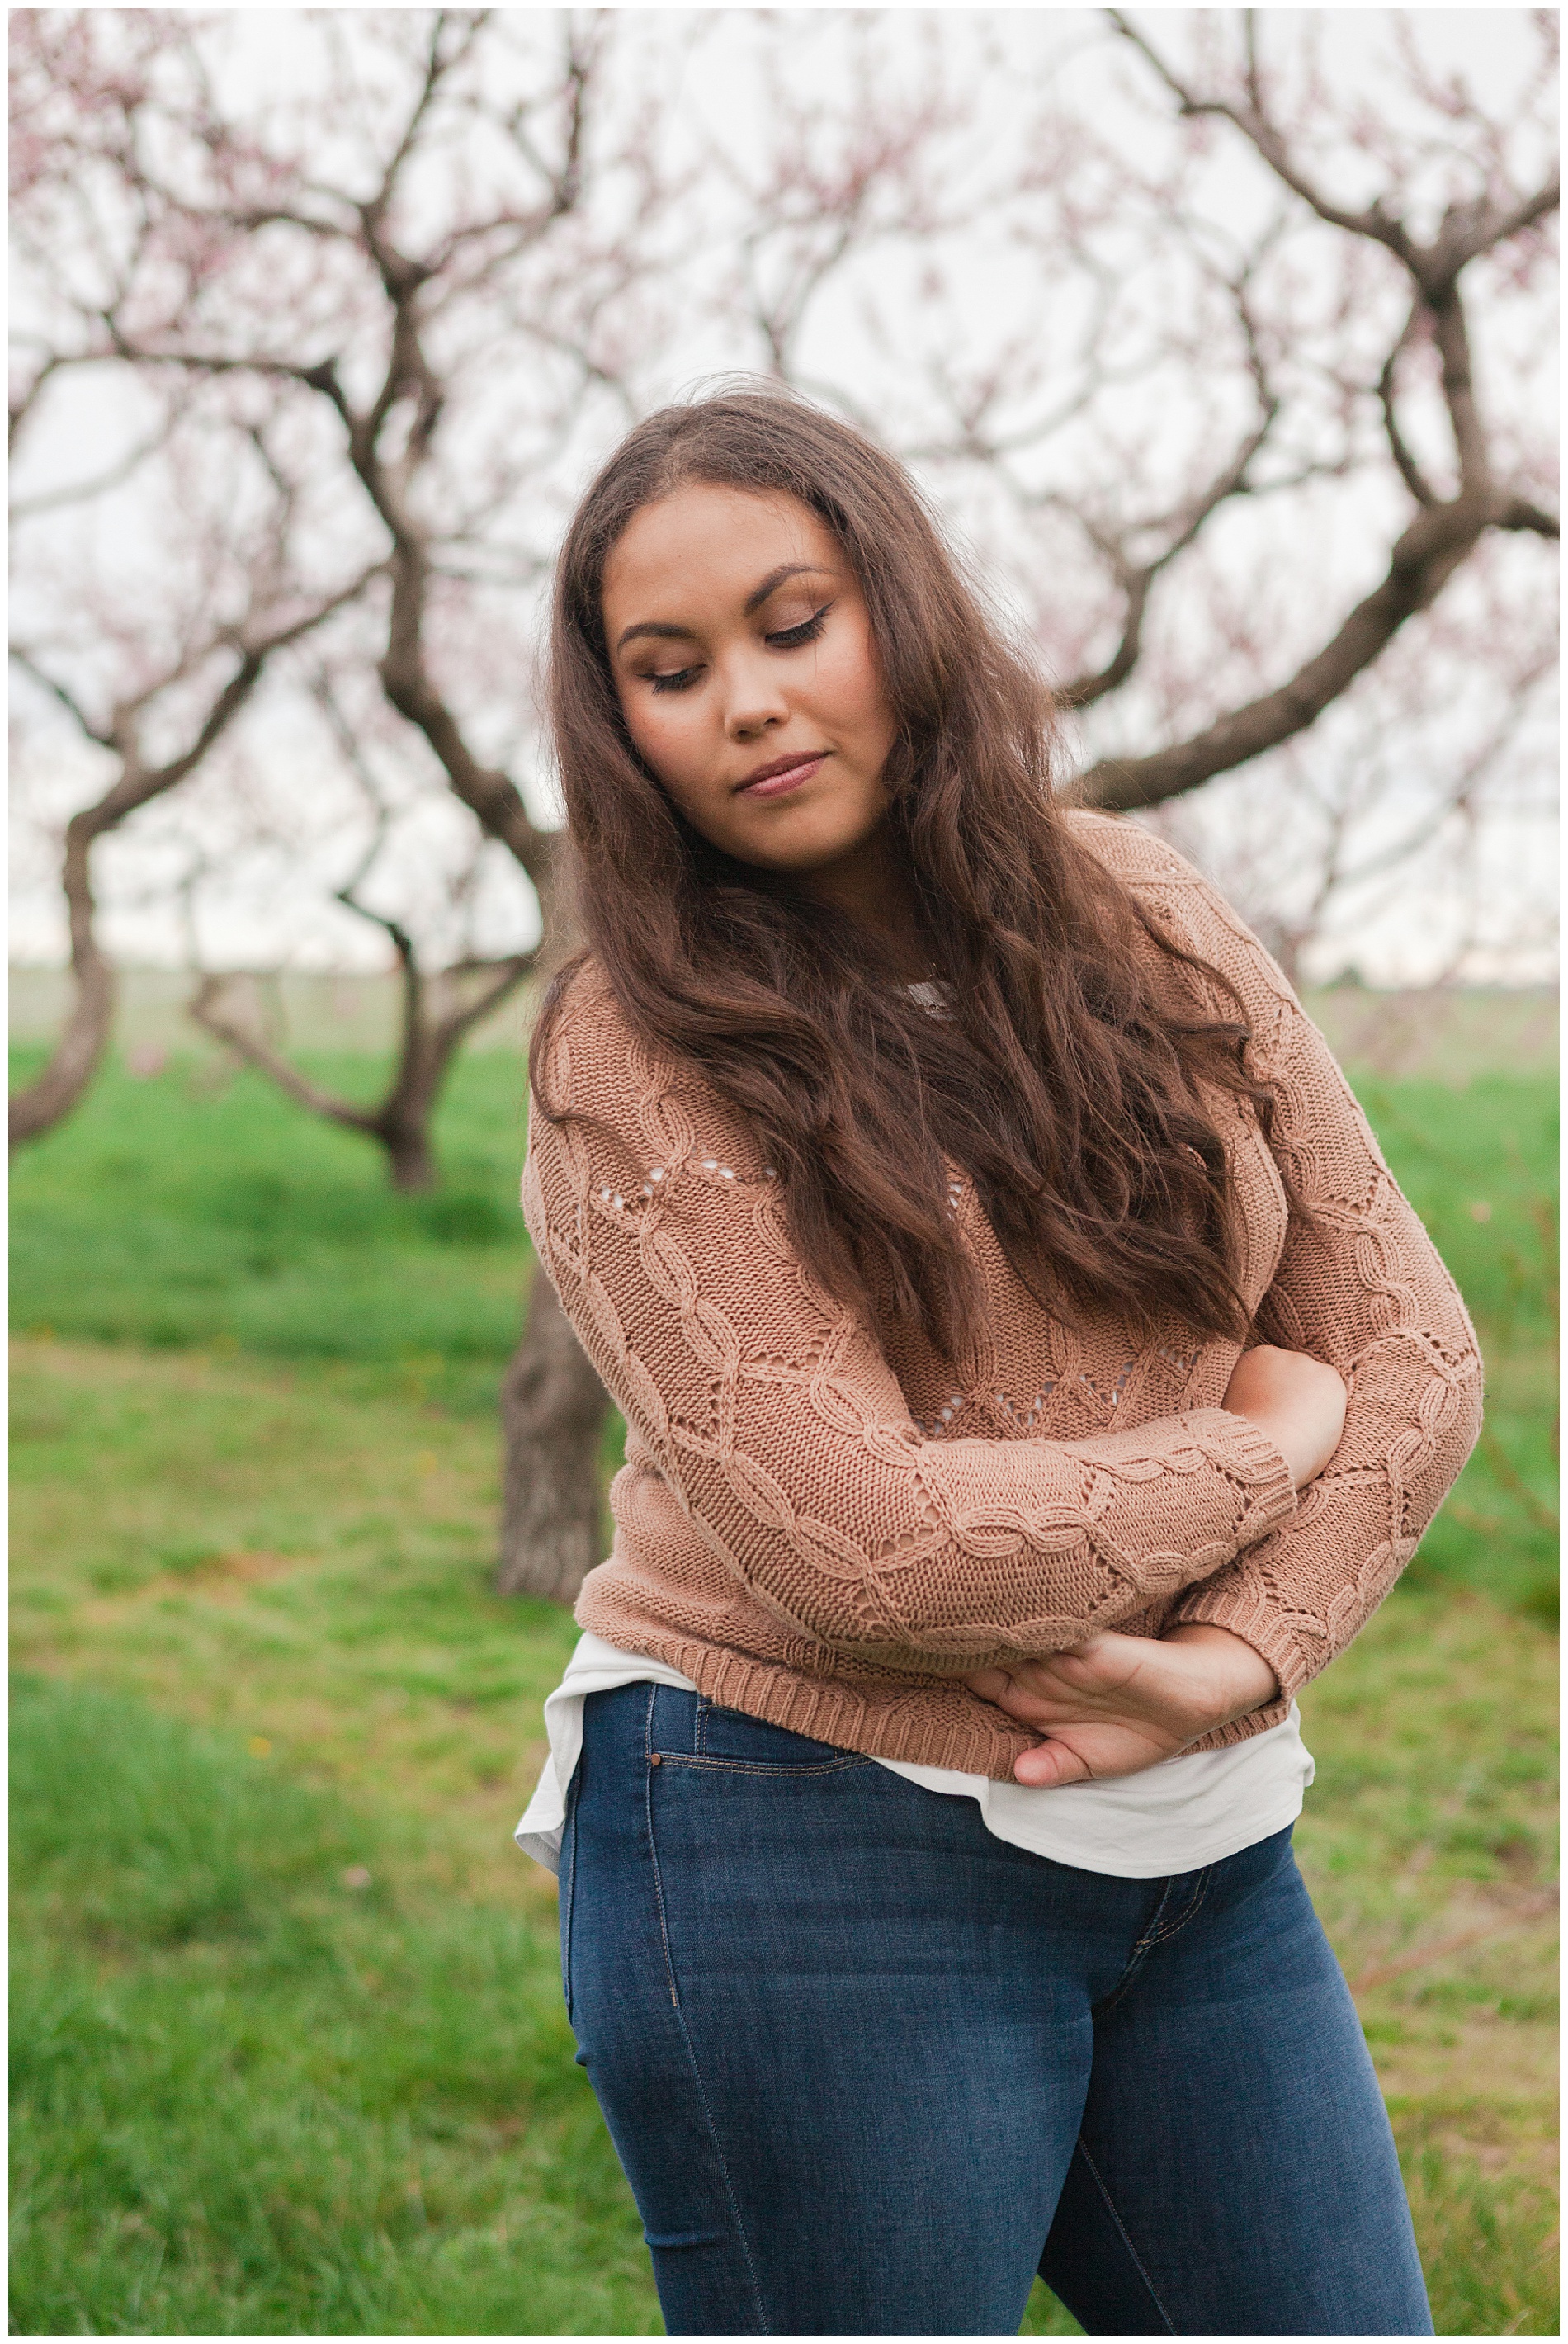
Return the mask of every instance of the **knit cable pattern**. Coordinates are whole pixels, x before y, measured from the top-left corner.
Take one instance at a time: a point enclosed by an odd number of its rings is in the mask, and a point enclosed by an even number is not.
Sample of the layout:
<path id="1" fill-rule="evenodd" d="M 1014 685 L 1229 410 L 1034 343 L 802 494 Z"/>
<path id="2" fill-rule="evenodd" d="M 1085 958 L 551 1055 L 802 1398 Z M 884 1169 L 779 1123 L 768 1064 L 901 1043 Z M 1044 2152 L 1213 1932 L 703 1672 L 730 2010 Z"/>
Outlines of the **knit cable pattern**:
<path id="1" fill-rule="evenodd" d="M 955 1172 L 950 1203 L 987 1287 L 987 1340 L 956 1374 L 905 1329 L 876 1328 L 824 1293 L 788 1244 L 778 1183 L 748 1129 L 693 1068 L 641 1040 L 592 965 L 574 983 L 545 1086 L 567 1112 L 557 1125 L 534 1113 L 521 1193 L 531 1238 L 575 1330 L 629 1424 L 627 1463 L 612 1488 L 615 1549 L 584 1585 L 577 1619 L 616 1644 L 666 1659 L 724 1704 L 870 1753 L 1007 1776 L 1028 1735 L 953 1679 L 985 1662 L 1056 1650 L 1108 1626 L 1151 1633 L 1176 1618 L 1225 1624 L 1267 1654 L 1288 1697 L 1353 1635 L 1396 1576 L 1472 1444 L 1479 1423 L 1480 1361 L 1464 1308 L 1323 1044 L 1276 966 L 1198 873 L 1147 833 L 1080 814 L 1081 835 L 1173 934 L 1235 982 L 1255 1029 L 1255 1061 L 1280 1099 L 1273 1140 L 1319 1219 L 1310 1230 L 1287 1212 L 1278 1169 L 1249 1109 L 1220 1096 L 1245 1238 L 1242 1280 L 1264 1337 L 1332 1360 L 1351 1389 L 1345 1436 L 1330 1466 L 1297 1504 L 1282 1459 L 1255 1427 L 1219 1407 L 1238 1347 L 1180 1334 L 1150 1343 L 1111 1318 L 1072 1332 L 1051 1320 L 1014 1276 L 967 1183 Z M 1209 1739 L 1238 1740 L 1284 1714 L 1278 1703 Z"/>

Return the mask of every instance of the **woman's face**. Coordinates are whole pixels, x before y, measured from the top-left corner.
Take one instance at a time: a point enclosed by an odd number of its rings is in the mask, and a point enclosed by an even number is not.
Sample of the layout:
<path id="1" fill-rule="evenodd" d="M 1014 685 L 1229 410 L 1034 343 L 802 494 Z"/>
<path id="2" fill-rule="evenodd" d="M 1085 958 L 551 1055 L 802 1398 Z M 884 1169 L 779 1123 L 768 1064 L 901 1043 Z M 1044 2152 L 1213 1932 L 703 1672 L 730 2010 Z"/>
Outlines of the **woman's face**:
<path id="1" fill-rule="evenodd" d="M 602 607 L 615 682 L 632 743 L 695 830 L 717 847 L 750 864 L 803 874 L 824 871 L 855 855 L 882 823 L 889 799 L 881 779 L 896 729 L 880 679 L 865 599 L 835 537 L 816 516 L 788 495 L 693 483 L 637 511 L 605 562 Z"/>

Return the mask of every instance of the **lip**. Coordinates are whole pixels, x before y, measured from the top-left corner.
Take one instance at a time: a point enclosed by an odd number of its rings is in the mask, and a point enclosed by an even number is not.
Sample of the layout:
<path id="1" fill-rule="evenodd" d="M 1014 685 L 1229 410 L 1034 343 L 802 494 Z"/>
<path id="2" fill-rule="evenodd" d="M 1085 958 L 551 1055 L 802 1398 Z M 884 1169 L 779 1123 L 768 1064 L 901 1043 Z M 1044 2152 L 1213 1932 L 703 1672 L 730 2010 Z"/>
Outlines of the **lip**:
<path id="1" fill-rule="evenodd" d="M 797 753 L 779 757 L 759 767 L 738 786 L 735 793 L 771 798 L 781 796 L 802 784 L 814 774 L 829 753 L 824 751 L 811 753 Z"/>

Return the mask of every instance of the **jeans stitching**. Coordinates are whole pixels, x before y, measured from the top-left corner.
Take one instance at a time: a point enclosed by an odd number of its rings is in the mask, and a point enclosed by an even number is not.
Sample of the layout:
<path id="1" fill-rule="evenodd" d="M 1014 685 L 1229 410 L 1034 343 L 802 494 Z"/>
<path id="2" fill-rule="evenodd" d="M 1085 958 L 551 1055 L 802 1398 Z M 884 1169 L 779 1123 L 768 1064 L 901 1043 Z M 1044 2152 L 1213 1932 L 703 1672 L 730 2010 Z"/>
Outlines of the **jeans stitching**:
<path id="1" fill-rule="evenodd" d="M 663 1751 L 659 1753 L 663 1763 L 696 1763 L 758 1773 L 818 1773 L 876 1763 L 864 1753 L 845 1752 L 828 1761 L 802 1762 L 733 1759 L 706 1752 L 706 1728 L 710 1718 L 723 1707 L 699 1693 L 694 1705 L 691 1752 Z M 746 1722 L 762 1725 L 766 1721 L 746 1718 Z M 726 1712 L 723 1713 L 747 1717 L 745 1713 Z M 776 1728 L 777 1732 L 790 1733 L 791 1729 Z"/>
<path id="2" fill-rule="evenodd" d="M 575 1795 L 581 1763 L 580 1760 L 568 1786 L 567 1809 L 561 1844 L 561 1868 L 566 1874 L 566 1894 L 561 1908 L 561 1965 L 563 1997 L 570 2024 L 572 2016 L 572 1927 L 574 1916 L 576 1875 L 576 1831 L 577 1803 Z"/>
<path id="3" fill-rule="evenodd" d="M 659 1753 L 661 1763 L 690 1766 L 711 1771 L 724 1771 L 782 1776 L 818 1775 L 872 1765 L 877 1762 L 856 1754 L 825 1762 L 748 1761 L 688 1753 L 665 1752 Z"/>
<path id="4" fill-rule="evenodd" d="M 673 1970 L 652 1814 L 652 1768 L 644 1765 L 646 1832 L 662 1942 L 672 2000 L 703 2117 L 707 2127 L 753 2290 L 762 2333 L 772 2333 L 746 2233 L 703 2080 L 694 2048 L 681 2005 Z M 645 1757 L 651 1757 L 654 1696 L 658 1687 L 650 1685 L 645 1739 Z"/>
<path id="5" fill-rule="evenodd" d="M 1142 1934 L 1131 1949 L 1122 1974 L 1108 1995 L 1091 2006 L 1091 2019 L 1098 2021 L 1119 2001 L 1136 1979 L 1154 1945 L 1158 1942 L 1162 1918 L 1174 1886 L 1173 1876 L 1167 1878 L 1158 1904 Z"/>
<path id="6" fill-rule="evenodd" d="M 1156 1945 L 1167 1943 L 1187 1926 L 1204 1904 L 1212 1879 L 1214 1866 L 1209 1866 L 1200 1871 L 1189 1903 L 1168 1925 L 1159 1930 L 1153 1941 Z"/>
<path id="7" fill-rule="evenodd" d="M 647 1703 L 644 1755 L 645 1817 L 650 1852 L 652 1864 L 655 1894 L 667 1978 L 673 2003 L 678 2013 L 679 2004 L 669 1945 L 660 1874 L 653 1843 L 652 1808 L 652 1771 L 651 1766 L 654 1703 L 658 1686 L 650 1683 Z"/>
<path id="8" fill-rule="evenodd" d="M 1148 2271 L 1137 2251 L 1084 2139 L 1079 2134 L 1077 2146 L 1113 2223 L 1168 2331 L 1173 2334 L 1179 2332 L 1171 2319 Z"/>
<path id="9" fill-rule="evenodd" d="M 1091 2017 L 1097 2021 L 1109 2013 L 1136 1981 L 1152 1950 L 1169 1942 L 1187 1926 L 1204 1904 L 1217 1866 L 1209 1865 L 1198 1872 L 1189 1902 L 1168 1921 L 1162 1918 L 1179 1874 L 1168 1879 L 1157 1911 L 1129 1955 L 1126 1968 L 1109 1995 L 1091 2007 Z"/>

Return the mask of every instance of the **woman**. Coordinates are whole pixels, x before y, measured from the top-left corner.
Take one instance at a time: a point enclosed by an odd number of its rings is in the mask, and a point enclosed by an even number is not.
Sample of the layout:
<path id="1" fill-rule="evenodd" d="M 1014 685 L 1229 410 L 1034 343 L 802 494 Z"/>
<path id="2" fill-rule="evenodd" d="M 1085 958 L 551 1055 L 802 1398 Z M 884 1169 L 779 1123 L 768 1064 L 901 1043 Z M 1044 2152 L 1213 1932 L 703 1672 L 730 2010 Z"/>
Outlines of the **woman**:
<path id="1" fill-rule="evenodd" d="M 1427 2333 L 1431 2328 L 1388 2123 L 1351 2005 L 1289 1851 L 1310 1772 L 1292 1696 L 1360 1629 L 1408 1558 L 1477 1433 L 1481 1368 L 1462 1305 L 1281 975 L 1195 870 L 1144 832 L 1052 802 L 1047 694 L 983 610 L 900 468 L 838 420 L 768 390 L 666 409 L 634 430 L 589 490 L 565 543 L 554 606 L 552 710 L 588 945 L 552 985 L 537 1036 L 524 1208 L 541 1264 L 629 1428 L 612 1555 L 583 1586 L 581 1647 L 548 1710 L 553 1753 L 519 1839 L 561 1868 L 564 1979 L 574 2033 L 642 2215 L 671 2332 L 1015 2333 L 1037 2268 L 1090 2333 Z"/>

